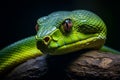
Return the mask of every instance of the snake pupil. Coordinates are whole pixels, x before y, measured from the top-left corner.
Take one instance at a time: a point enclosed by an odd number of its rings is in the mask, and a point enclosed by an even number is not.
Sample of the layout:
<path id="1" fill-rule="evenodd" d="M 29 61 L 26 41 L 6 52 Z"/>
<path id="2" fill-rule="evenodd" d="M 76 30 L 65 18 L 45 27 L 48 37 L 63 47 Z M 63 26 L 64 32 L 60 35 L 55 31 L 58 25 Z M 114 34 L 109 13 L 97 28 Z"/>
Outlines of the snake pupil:
<path id="1" fill-rule="evenodd" d="M 72 27 L 72 23 L 71 19 L 66 19 L 63 23 L 63 27 L 64 31 L 69 32 L 71 31 Z"/>

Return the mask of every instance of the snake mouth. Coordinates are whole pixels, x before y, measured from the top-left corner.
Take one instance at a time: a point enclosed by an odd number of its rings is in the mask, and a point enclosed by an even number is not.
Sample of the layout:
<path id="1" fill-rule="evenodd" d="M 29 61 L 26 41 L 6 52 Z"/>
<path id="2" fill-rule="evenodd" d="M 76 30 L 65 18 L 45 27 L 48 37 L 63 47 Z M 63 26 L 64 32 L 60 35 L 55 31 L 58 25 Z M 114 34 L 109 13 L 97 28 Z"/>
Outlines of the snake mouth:
<path id="1" fill-rule="evenodd" d="M 97 37 L 94 37 L 90 38 L 78 41 L 71 43 L 70 43 L 66 45 L 61 46 L 52 48 L 47 48 L 49 47 L 42 42 L 38 41 L 37 44 L 37 48 L 42 52 L 45 54 L 47 53 L 51 55 L 61 55 L 69 53 L 76 51 L 78 51 L 84 49 L 98 49 L 102 47 L 105 42 L 105 39 L 104 39 Z"/>
<path id="2" fill-rule="evenodd" d="M 76 51 L 78 51 L 84 49 L 98 49 L 102 47 L 105 42 L 105 39 L 102 39 L 98 37 L 93 37 L 91 38 L 90 38 L 82 40 L 67 44 L 68 45 L 65 45 L 55 48 L 51 50 L 50 55 L 61 55 Z"/>

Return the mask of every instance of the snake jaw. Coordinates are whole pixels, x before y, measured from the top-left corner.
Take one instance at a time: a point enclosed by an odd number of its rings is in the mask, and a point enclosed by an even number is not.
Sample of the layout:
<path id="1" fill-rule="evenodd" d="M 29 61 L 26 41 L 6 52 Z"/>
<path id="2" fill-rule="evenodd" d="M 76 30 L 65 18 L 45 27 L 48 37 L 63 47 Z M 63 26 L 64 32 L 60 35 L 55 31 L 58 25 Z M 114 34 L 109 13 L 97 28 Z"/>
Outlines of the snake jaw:
<path id="1" fill-rule="evenodd" d="M 62 41 L 62 38 L 58 37 L 60 38 L 57 37 L 57 39 L 54 35 L 53 37 L 54 34 L 57 35 L 55 33 L 53 34 L 51 35 L 53 36 L 47 36 L 42 39 L 44 40 L 39 40 L 37 41 L 37 45 L 38 49 L 39 49 L 44 53 L 49 53 L 51 55 L 61 55 L 72 52 L 84 49 L 98 49 L 102 47 L 105 41 L 105 37 L 102 36 L 102 37 L 98 34 L 95 35 L 87 38 L 75 41 L 74 42 L 61 45 L 58 45 L 59 40 L 60 41 L 63 42 L 64 38 Z"/>
<path id="2" fill-rule="evenodd" d="M 55 51 L 48 54 L 52 55 L 62 55 L 76 51 L 87 49 L 100 49 L 103 45 L 105 43 L 105 39 L 101 39 L 98 37 L 94 37 L 80 41 L 75 42 L 70 44 L 59 47 L 54 50 Z"/>

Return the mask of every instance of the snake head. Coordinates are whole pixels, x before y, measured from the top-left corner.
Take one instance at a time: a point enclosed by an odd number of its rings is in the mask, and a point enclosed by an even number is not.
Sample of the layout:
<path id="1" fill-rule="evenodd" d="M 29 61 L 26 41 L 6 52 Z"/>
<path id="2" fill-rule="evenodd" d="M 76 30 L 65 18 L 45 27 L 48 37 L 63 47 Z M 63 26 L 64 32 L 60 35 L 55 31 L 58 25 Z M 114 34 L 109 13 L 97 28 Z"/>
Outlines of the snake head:
<path id="1" fill-rule="evenodd" d="M 97 49 L 101 48 L 101 47 L 104 43 L 106 38 L 106 34 L 107 30 L 105 25 L 101 18 L 99 17 L 95 14 L 89 11 L 83 10 L 77 10 L 73 11 L 62 11 L 51 13 L 50 15 L 43 17 L 39 19 L 38 18 L 37 25 L 37 32 L 36 36 L 37 44 L 37 48 L 41 50 L 44 53 L 49 53 L 51 55 L 60 55 L 76 51 L 84 49 Z"/>

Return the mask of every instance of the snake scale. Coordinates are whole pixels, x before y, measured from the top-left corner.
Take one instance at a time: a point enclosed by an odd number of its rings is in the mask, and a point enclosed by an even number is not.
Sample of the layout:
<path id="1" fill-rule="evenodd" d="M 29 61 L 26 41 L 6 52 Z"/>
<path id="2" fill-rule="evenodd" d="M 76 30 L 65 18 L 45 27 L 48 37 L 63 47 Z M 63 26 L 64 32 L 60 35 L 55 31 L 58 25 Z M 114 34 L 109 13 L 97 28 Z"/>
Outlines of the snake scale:
<path id="1" fill-rule="evenodd" d="M 107 47 L 103 46 L 105 42 L 107 33 L 107 29 L 105 24 L 101 18 L 92 12 L 91 11 L 83 10 L 75 10 L 73 11 L 60 11 L 54 12 L 50 14 L 47 16 L 42 17 L 38 19 L 35 28 L 37 32 L 37 34 L 33 36 L 23 39 L 12 44 L 0 50 L 0 74 L 19 64 L 24 62 L 29 59 L 42 55 L 43 53 L 47 53 L 51 55 L 62 55 L 70 53 L 76 51 L 86 49 L 100 49 L 104 51 L 109 51 L 115 53 L 120 53 L 116 51 Z"/>

